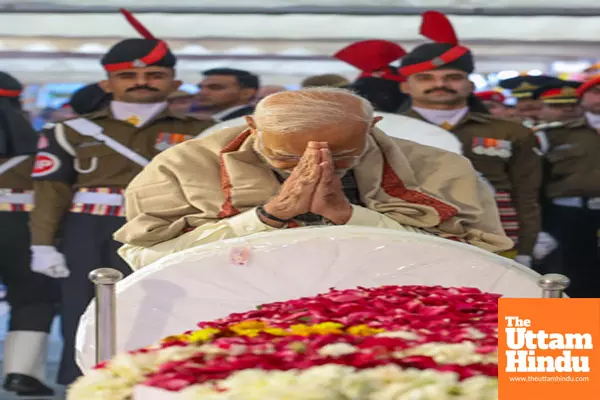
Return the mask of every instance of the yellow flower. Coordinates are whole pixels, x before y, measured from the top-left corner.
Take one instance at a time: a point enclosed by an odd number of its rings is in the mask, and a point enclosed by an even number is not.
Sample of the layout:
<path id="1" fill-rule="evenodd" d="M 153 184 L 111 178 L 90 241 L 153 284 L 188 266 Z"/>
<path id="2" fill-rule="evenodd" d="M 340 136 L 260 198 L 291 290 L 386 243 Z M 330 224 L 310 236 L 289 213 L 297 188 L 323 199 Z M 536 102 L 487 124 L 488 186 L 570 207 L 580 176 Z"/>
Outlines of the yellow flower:
<path id="1" fill-rule="evenodd" d="M 291 334 L 290 332 L 289 332 L 284 329 L 278 328 L 267 328 L 263 331 L 266 333 L 276 336 L 287 336 Z"/>
<path id="2" fill-rule="evenodd" d="M 248 329 L 246 330 L 240 330 L 235 332 L 240 336 L 253 337 L 259 336 L 258 335 L 264 330 L 256 329 Z"/>
<path id="3" fill-rule="evenodd" d="M 164 343 L 174 342 L 181 341 L 187 341 L 187 339 L 188 335 L 182 334 L 178 335 L 174 335 L 163 338 L 162 341 Z"/>
<path id="4" fill-rule="evenodd" d="M 202 342 L 207 341 L 213 338 L 216 334 L 220 333 L 220 329 L 212 328 L 208 327 L 210 328 L 206 328 L 196 331 L 193 332 L 188 335 L 187 340 L 189 342 Z"/>
<path id="5" fill-rule="evenodd" d="M 311 329 L 314 333 L 325 335 L 326 334 L 339 334 L 343 333 L 344 325 L 339 323 L 331 322 L 326 322 L 318 324 L 312 326 Z"/>
<path id="6" fill-rule="evenodd" d="M 369 327 L 368 325 L 364 324 L 360 325 L 358 325 L 348 328 L 347 332 L 352 335 L 357 336 L 370 336 L 378 333 L 385 332 L 385 330 L 384 329 L 376 328 Z"/>
<path id="7" fill-rule="evenodd" d="M 290 328 L 293 334 L 304 336 L 307 336 L 313 334 L 325 335 L 328 334 L 339 334 L 343 332 L 344 325 L 339 323 L 329 322 L 324 322 L 316 325 L 308 326 L 303 324 L 299 324 L 293 325 Z"/>
<path id="8" fill-rule="evenodd" d="M 255 320 L 250 320 L 246 321 L 243 321 L 229 326 L 229 329 L 237 333 L 238 331 L 253 330 L 261 330 L 267 328 L 267 326 L 264 322 Z"/>
<path id="9" fill-rule="evenodd" d="M 290 329 L 292 333 L 292 334 L 302 336 L 307 336 L 313 333 L 310 327 L 306 325 L 302 324 L 291 325 Z"/>

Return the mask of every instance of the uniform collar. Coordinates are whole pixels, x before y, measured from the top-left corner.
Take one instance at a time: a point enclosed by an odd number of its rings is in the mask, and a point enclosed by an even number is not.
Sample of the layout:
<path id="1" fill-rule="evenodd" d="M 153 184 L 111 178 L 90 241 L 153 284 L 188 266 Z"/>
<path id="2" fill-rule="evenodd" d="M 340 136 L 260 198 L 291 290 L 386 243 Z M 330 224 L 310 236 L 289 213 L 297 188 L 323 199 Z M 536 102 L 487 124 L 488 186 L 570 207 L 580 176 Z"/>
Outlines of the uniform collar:
<path id="1" fill-rule="evenodd" d="M 463 124 L 463 123 L 471 121 L 479 123 L 486 123 L 486 124 L 490 122 L 490 118 L 485 114 L 477 113 L 469 111 L 455 126 Z M 423 116 L 411 108 L 411 109 L 406 112 L 405 115 L 414 118 L 422 120 L 429 123 Z"/>
<path id="2" fill-rule="evenodd" d="M 82 117 L 92 120 L 103 119 L 113 119 L 113 116 L 109 106 L 100 110 L 87 114 Z M 173 118 L 174 119 L 185 120 L 186 116 L 182 114 L 174 113 L 167 108 L 157 115 L 154 119 L 154 121 Z"/>
<path id="3" fill-rule="evenodd" d="M 595 129 L 600 129 L 600 114 L 594 114 L 586 111 L 585 115 L 585 119 L 587 123 Z"/>
<path id="4" fill-rule="evenodd" d="M 226 117 L 233 113 L 248 107 L 250 107 L 250 104 L 246 104 L 242 105 L 231 107 L 227 109 L 216 113 L 211 116 L 215 121 L 219 121 L 220 122 Z"/>

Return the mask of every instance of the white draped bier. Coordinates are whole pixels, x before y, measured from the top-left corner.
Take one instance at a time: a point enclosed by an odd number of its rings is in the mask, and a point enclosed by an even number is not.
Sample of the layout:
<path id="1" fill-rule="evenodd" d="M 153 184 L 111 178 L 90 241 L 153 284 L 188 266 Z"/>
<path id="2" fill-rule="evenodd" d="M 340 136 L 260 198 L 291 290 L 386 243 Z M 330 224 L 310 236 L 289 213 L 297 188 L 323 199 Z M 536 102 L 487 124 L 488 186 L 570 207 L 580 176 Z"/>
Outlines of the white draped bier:
<path id="1" fill-rule="evenodd" d="M 537 284 L 538 274 L 510 260 L 472 246 L 428 235 L 383 229 L 343 226 L 302 228 L 271 232 L 213 243 L 171 255 L 131 275 L 117 285 L 117 351 L 121 352 L 148 346 L 167 336 L 193 329 L 199 321 L 212 320 L 236 312 L 249 311 L 262 304 L 319 294 L 334 288 L 342 289 L 386 285 L 440 285 L 448 287 L 466 286 L 501 294 L 508 297 L 541 297 L 541 290 Z M 85 373 L 95 364 L 94 302 L 81 318 L 77 338 L 77 362 Z M 232 257 L 246 251 L 248 256 L 245 265 L 234 263 Z"/>

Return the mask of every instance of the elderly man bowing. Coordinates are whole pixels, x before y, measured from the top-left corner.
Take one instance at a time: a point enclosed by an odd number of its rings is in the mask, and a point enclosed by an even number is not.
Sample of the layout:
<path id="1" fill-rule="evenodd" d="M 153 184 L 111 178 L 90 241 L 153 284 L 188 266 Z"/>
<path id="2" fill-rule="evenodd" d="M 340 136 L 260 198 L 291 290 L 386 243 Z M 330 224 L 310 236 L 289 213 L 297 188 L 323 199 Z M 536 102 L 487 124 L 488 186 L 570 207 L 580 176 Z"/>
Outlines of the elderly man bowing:
<path id="1" fill-rule="evenodd" d="M 478 178 L 469 161 L 460 155 L 388 136 L 374 126 L 378 121 L 369 102 L 344 89 L 317 88 L 273 94 L 259 103 L 253 117 L 247 117 L 248 126 L 230 128 L 206 137 L 186 142 L 160 154 L 135 178 L 126 191 L 127 224 L 115 233 L 115 239 L 125 244 L 118 252 L 136 270 L 169 254 L 215 241 L 267 231 L 309 225 L 357 225 L 415 231 L 463 241 L 494 252 L 510 249 L 513 245 L 502 230 L 492 193 Z"/>

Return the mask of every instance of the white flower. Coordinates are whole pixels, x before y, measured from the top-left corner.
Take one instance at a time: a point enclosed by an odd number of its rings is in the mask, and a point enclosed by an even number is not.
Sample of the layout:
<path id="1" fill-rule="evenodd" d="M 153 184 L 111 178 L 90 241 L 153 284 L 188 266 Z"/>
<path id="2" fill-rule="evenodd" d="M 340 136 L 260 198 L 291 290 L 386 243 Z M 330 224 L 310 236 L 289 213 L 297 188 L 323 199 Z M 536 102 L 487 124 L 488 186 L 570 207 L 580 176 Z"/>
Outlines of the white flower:
<path id="1" fill-rule="evenodd" d="M 489 377 L 476 377 L 460 382 L 456 373 L 431 370 L 403 369 L 394 365 L 390 365 L 362 370 L 342 365 L 330 364 L 299 371 L 277 371 L 247 370 L 236 373 L 228 378 L 218 382 L 219 391 L 210 383 L 190 387 L 181 392 L 181 400 L 359 400 L 497 400 L 497 379 Z"/>
<path id="2" fill-rule="evenodd" d="M 456 399 L 465 400 L 498 400 L 498 379 L 485 376 L 475 376 L 462 381 L 460 387 L 460 394 Z"/>
<path id="3" fill-rule="evenodd" d="M 437 343 L 433 342 L 420 345 L 400 351 L 394 352 L 392 357 L 399 358 L 403 358 L 409 356 L 425 356 L 432 357 L 435 362 L 439 364 L 453 364 L 466 365 L 476 363 L 498 363 L 498 356 L 497 352 L 493 352 L 486 354 L 481 354 L 476 352 L 476 345 L 472 342 L 467 341 L 459 343 Z"/>
<path id="4" fill-rule="evenodd" d="M 404 331 L 400 330 L 402 331 L 395 331 L 383 332 L 376 335 L 376 336 L 380 337 L 397 338 L 408 340 L 418 340 L 420 336 L 413 332 L 408 331 Z"/>
<path id="5" fill-rule="evenodd" d="M 118 355 L 105 366 L 105 368 L 93 370 L 77 380 L 68 390 L 68 400 L 124 400 L 130 397 L 135 386 L 145 380 L 148 375 L 158 370 L 160 366 L 166 362 L 184 360 L 198 353 L 198 346 L 174 346 L 161 349 L 131 354 L 125 353 Z"/>
<path id="6" fill-rule="evenodd" d="M 480 339 L 486 338 L 488 336 L 477 329 L 470 327 L 467 328 L 467 333 L 468 337 L 475 340 Z"/>
<path id="7" fill-rule="evenodd" d="M 135 383 L 122 378 L 116 377 L 109 371 L 100 369 L 91 371 L 86 375 L 78 379 L 75 383 L 70 386 L 67 392 L 67 400 L 102 400 L 106 399 L 123 400 L 127 399 L 131 394 Z"/>
<path id="8" fill-rule="evenodd" d="M 337 357 L 350 354 L 356 353 L 358 350 L 356 347 L 347 343 L 333 343 L 322 347 L 318 351 L 319 354 L 323 356 L 328 356 Z"/>

